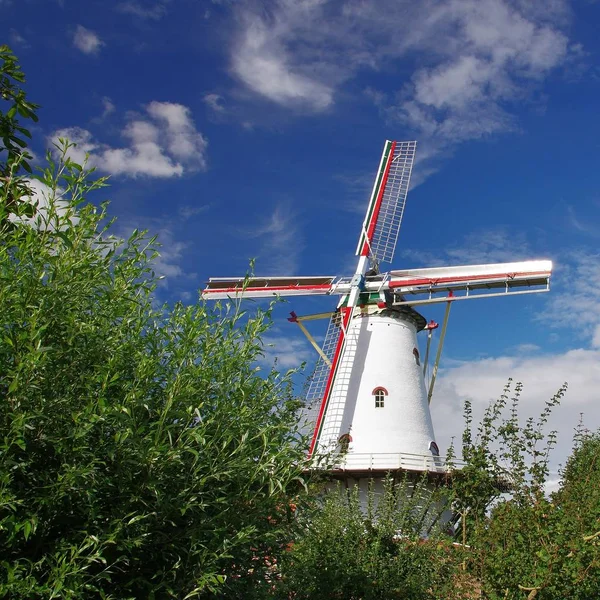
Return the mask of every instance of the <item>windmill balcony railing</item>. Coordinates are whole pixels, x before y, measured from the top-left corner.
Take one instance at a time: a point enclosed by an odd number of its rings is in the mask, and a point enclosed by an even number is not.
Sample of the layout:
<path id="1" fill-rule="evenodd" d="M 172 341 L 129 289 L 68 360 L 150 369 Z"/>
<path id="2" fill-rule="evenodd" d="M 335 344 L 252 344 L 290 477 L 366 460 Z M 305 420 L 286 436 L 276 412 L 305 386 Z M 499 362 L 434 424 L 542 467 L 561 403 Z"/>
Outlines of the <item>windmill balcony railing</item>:
<path id="1" fill-rule="evenodd" d="M 449 460 L 444 457 L 437 457 L 430 454 L 425 455 L 405 453 L 350 453 L 333 456 L 328 456 L 329 460 L 323 463 L 322 468 L 338 471 L 367 471 L 400 470 L 439 473 L 448 473 L 454 470 L 461 469 L 465 463 L 454 459 Z"/>

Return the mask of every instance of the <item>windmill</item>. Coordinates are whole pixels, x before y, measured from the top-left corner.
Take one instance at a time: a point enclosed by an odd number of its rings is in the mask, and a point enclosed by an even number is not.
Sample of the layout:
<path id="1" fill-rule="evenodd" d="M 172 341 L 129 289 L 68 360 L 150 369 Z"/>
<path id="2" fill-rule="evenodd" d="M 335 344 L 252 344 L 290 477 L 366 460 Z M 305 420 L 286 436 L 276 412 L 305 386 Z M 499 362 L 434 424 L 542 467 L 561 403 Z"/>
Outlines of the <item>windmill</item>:
<path id="1" fill-rule="evenodd" d="M 353 276 L 211 278 L 203 293 L 203 298 L 214 299 L 315 295 L 336 296 L 340 299 L 333 313 L 298 317 L 294 312 L 289 320 L 298 323 L 318 352 L 319 357 L 306 400 L 315 407 L 309 456 L 315 459 L 334 454 L 336 469 L 343 479 L 357 481 L 363 490 L 367 478 L 382 478 L 389 472 L 441 473 L 445 469 L 436 443 L 429 406 L 451 305 L 455 301 L 548 291 L 552 262 L 547 260 L 384 271 L 381 265 L 392 261 L 402 220 L 416 149 L 416 141 L 400 142 L 386 141 L 356 250 L 357 266 Z M 447 303 L 431 381 L 427 389 L 425 378 L 432 330 L 438 325 L 427 321 L 415 308 L 435 303 Z M 330 317 L 324 344 L 320 348 L 302 323 L 318 317 Z M 421 331 L 428 331 L 427 356 L 421 362 L 416 335 Z"/>

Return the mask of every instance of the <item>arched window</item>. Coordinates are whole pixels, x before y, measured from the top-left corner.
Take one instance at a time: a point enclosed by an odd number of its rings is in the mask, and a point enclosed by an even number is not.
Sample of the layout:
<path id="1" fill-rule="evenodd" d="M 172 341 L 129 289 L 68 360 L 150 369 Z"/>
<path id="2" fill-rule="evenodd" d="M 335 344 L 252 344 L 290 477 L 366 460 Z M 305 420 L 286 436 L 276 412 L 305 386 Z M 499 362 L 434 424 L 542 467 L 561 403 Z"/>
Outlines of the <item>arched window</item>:
<path id="1" fill-rule="evenodd" d="M 374 397 L 375 401 L 375 408 L 383 408 L 385 405 L 385 398 L 388 394 L 387 390 L 382 387 L 376 387 L 372 393 Z"/>

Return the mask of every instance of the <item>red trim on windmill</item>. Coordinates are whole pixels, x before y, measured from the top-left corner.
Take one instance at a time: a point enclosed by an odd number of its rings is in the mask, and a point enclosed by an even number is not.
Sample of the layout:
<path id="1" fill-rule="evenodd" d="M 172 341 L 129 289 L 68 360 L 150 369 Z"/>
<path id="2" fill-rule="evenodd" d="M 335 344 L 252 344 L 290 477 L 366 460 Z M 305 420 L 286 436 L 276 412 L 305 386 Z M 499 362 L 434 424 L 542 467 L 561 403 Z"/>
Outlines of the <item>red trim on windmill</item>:
<path id="1" fill-rule="evenodd" d="M 369 256 L 370 245 L 374 232 L 379 214 L 386 185 L 397 142 L 393 140 L 391 147 L 381 185 L 366 234 L 366 238 L 361 252 L 361 256 Z"/>
<path id="2" fill-rule="evenodd" d="M 385 387 L 381 386 L 378 386 L 372 390 L 372 395 L 375 395 L 377 392 L 382 391 L 386 396 L 389 395 L 387 390 Z"/>

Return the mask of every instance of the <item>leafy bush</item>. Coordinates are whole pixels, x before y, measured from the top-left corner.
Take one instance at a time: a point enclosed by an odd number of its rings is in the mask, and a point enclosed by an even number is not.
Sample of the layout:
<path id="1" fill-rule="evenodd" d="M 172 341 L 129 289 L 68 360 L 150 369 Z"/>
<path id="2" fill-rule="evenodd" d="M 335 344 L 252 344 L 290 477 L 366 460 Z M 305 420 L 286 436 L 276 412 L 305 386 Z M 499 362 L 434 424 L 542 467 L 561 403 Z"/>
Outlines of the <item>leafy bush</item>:
<path id="1" fill-rule="evenodd" d="M 382 495 L 370 494 L 367 510 L 361 505 L 357 487 L 347 490 L 340 487 L 326 494 L 322 500 L 317 502 L 318 509 L 304 522 L 305 530 L 284 558 L 281 570 L 282 578 L 278 588 L 279 596 L 301 600 L 334 599 L 408 599 L 463 598 L 464 584 L 468 577 L 459 570 L 461 549 L 453 546 L 450 539 L 439 530 L 433 531 L 428 539 L 422 539 L 423 524 L 431 519 L 433 511 L 443 512 L 444 502 L 425 480 L 412 481 L 407 477 L 397 481 L 387 480 Z"/>
<path id="2" fill-rule="evenodd" d="M 567 462 L 560 489 L 549 498 L 542 493 L 515 496 L 500 503 L 494 508 L 484 528 L 480 528 L 476 537 L 480 572 L 490 598 L 520 599 L 526 596 L 543 600 L 559 600 L 564 599 L 585 600 L 600 597 L 600 436 L 579 433 L 574 452 Z"/>
<path id="3" fill-rule="evenodd" d="M 269 325 L 269 311 L 207 308 L 201 301 L 191 306 L 156 305 L 157 277 L 152 270 L 152 259 L 157 256 L 155 241 L 135 230 L 127 241 L 111 236 L 106 205 L 98 207 L 86 202 L 89 193 L 105 185 L 103 180 L 92 181 L 86 168 L 67 159 L 69 145 L 65 141 L 34 186 L 43 192 L 31 197 L 32 182 L 14 174 L 22 155 L 3 167 L 12 175 L 2 180 L 0 191 L 0 509 L 0 598 L 189 598 L 213 592 L 238 598 L 253 581 L 264 585 L 269 568 L 265 557 L 277 555 L 288 541 L 294 522 L 289 500 L 303 490 L 303 451 L 289 374 L 257 373 L 256 362 L 264 352 L 260 337 Z M 10 110 L 1 123 L 18 129 L 17 112 Z M 4 59 L 3 69 L 15 70 L 15 61 Z M 15 210 L 15 189 L 25 209 Z"/>

